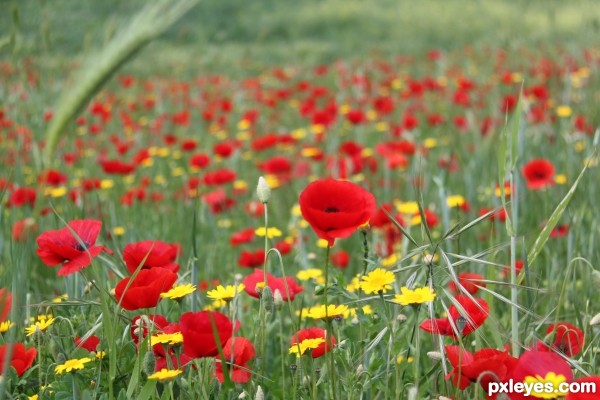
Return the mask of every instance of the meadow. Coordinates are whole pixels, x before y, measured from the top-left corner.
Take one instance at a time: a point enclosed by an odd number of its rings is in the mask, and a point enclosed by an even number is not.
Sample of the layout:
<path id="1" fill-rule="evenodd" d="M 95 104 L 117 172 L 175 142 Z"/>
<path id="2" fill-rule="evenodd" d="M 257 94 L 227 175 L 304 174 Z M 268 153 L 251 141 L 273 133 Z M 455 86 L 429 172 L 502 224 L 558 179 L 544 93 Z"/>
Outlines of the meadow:
<path id="1" fill-rule="evenodd" d="M 0 399 L 543 399 L 592 400 L 600 394 L 576 392 L 584 384 L 600 385 L 598 361 L 600 309 L 598 162 L 600 78 L 600 12 L 593 1 L 423 1 L 416 4 L 390 1 L 176 1 L 108 1 L 2 1 L 0 4 L 0 169 Z M 527 393 L 491 393 L 509 382 L 539 386 Z"/>

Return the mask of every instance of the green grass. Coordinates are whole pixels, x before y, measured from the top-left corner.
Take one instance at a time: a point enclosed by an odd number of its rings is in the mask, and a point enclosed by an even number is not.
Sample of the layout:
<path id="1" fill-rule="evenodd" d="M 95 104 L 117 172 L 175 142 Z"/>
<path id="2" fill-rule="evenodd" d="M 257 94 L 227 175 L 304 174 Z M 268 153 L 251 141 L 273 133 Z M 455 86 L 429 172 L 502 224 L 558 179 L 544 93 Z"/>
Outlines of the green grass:
<path id="1" fill-rule="evenodd" d="M 357 59 L 375 54 L 390 57 L 400 54 L 421 54 L 429 49 L 458 50 L 468 45 L 476 48 L 493 47 L 543 46 L 559 43 L 566 46 L 584 46 L 594 40 L 599 31 L 600 13 L 593 0 L 556 1 L 463 1 L 459 0 L 437 1 L 428 0 L 416 2 L 383 0 L 369 1 L 354 0 L 308 1 L 276 0 L 250 1 L 234 0 L 207 0 L 202 2 L 156 43 L 149 47 L 134 66 L 143 71 L 151 59 L 154 70 L 166 71 L 175 66 L 184 71 L 209 70 L 248 71 L 248 67 L 257 71 L 266 66 L 283 65 L 313 65 L 330 62 L 338 58 Z M 42 56 L 60 62 L 80 56 L 107 41 L 119 25 L 125 23 L 145 2 L 140 0 L 122 1 L 86 1 L 56 0 L 45 2 L 35 0 L 3 1 L 4 12 L 0 14 L 0 26 L 6 27 L 5 36 L 14 28 L 10 10 L 11 6 L 18 8 L 19 22 L 16 47 L 6 46 L 0 52 L 7 58 L 15 52 L 17 56 Z"/>

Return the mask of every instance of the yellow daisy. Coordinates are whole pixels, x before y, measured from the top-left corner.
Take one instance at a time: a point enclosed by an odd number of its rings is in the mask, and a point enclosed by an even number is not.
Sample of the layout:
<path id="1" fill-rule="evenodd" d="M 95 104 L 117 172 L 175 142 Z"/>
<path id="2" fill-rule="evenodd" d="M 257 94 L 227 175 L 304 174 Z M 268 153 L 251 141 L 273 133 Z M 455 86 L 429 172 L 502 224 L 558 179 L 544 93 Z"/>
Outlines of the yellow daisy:
<path id="1" fill-rule="evenodd" d="M 264 227 L 260 227 L 255 230 L 255 235 L 261 237 L 267 236 L 270 240 L 271 239 L 282 236 L 282 232 L 278 228 L 272 227 L 268 227 L 267 229 Z"/>
<path id="2" fill-rule="evenodd" d="M 307 317 L 314 319 L 331 319 L 339 317 L 343 317 L 348 310 L 348 306 L 344 305 L 333 305 L 331 304 L 326 307 L 325 305 L 317 306 L 310 308 Z"/>
<path id="3" fill-rule="evenodd" d="M 55 367 L 55 374 L 62 374 L 65 372 L 71 372 L 76 370 L 80 370 L 84 368 L 86 363 L 93 361 L 88 357 L 80 359 L 72 359 L 68 360 L 64 363 Z"/>
<path id="4" fill-rule="evenodd" d="M 55 320 L 55 318 L 47 318 L 49 319 L 43 318 L 39 318 L 38 321 L 28 327 L 25 328 L 26 336 L 31 336 L 37 332 L 42 332 L 52 325 Z"/>
<path id="5" fill-rule="evenodd" d="M 186 296 L 195 292 L 197 286 L 190 284 L 186 284 L 184 285 L 179 285 L 175 286 L 170 290 L 160 295 L 163 298 L 168 298 L 174 300 L 178 300 Z"/>
<path id="6" fill-rule="evenodd" d="M 313 339 L 306 339 L 299 343 L 292 345 L 289 349 L 289 354 L 295 354 L 298 358 L 302 356 L 307 350 L 311 350 L 316 349 L 320 345 L 325 342 L 325 338 L 315 338 Z"/>
<path id="7" fill-rule="evenodd" d="M 363 291 L 367 294 L 376 293 L 384 293 L 388 290 L 391 290 L 392 288 L 391 284 L 395 282 L 395 277 L 393 273 L 382 268 L 377 268 L 366 275 L 362 277 L 362 280 L 360 286 Z"/>
<path id="8" fill-rule="evenodd" d="M 410 305 L 416 305 L 433 301 L 436 297 L 436 293 L 429 287 L 424 287 L 411 290 L 406 287 L 401 287 L 401 294 L 396 294 L 392 302 L 405 306 Z"/>
<path id="9" fill-rule="evenodd" d="M 245 284 L 239 284 L 236 286 L 232 285 L 228 285 L 224 287 L 223 285 L 218 285 L 216 289 L 207 292 L 207 297 L 214 300 L 228 302 L 234 299 L 234 297 L 245 289 Z"/>
<path id="10" fill-rule="evenodd" d="M 154 379 L 162 382 L 165 381 L 171 380 L 179 375 L 184 371 L 180 370 L 169 370 L 164 368 L 159 371 L 154 373 L 154 374 L 148 376 L 148 379 Z"/>
<path id="11" fill-rule="evenodd" d="M 183 336 L 181 332 L 174 333 L 161 333 L 151 336 L 151 345 L 153 346 L 156 344 L 162 344 L 177 345 L 183 343 Z"/>

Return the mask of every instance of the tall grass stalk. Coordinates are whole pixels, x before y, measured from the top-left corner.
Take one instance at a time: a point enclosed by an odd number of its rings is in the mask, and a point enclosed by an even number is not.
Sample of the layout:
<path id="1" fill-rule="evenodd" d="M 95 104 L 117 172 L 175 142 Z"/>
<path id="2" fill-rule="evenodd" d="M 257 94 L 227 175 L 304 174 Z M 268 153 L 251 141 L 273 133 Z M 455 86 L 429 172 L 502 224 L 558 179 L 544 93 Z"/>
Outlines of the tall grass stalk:
<path id="1" fill-rule="evenodd" d="M 142 48 L 162 33 L 195 5 L 200 0 L 158 0 L 153 2 L 149 2 L 132 20 L 128 22 L 126 27 L 111 40 L 104 49 L 96 55 L 89 59 L 76 80 L 77 84 L 69 90 L 65 91 L 58 104 L 53 118 L 45 133 L 47 144 L 45 151 L 45 162 L 48 166 L 53 164 L 53 155 L 61 136 L 65 134 L 68 123 L 75 117 L 116 72 L 126 63 L 134 58 Z"/>

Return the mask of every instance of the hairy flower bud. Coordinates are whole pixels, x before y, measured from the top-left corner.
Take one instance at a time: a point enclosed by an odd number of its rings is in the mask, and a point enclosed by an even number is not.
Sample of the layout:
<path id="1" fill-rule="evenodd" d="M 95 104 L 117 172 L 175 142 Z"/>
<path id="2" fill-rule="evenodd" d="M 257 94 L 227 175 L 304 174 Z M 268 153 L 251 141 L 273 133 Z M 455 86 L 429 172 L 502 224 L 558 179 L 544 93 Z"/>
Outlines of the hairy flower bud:
<path id="1" fill-rule="evenodd" d="M 262 177 L 259 177 L 256 191 L 258 199 L 264 204 L 268 203 L 269 200 L 271 196 L 271 189 L 268 184 L 264 177 L 260 176 Z"/>

